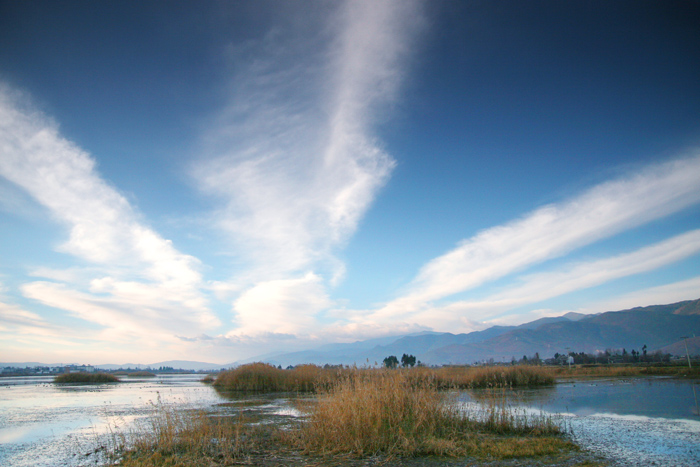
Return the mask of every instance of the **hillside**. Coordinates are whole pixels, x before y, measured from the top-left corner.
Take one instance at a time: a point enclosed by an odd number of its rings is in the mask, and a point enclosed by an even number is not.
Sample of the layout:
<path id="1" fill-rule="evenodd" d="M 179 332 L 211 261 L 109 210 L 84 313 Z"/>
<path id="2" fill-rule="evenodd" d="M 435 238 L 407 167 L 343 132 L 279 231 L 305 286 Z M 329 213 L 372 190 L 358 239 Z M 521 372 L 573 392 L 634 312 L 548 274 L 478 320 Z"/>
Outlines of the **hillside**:
<path id="1" fill-rule="evenodd" d="M 413 354 L 425 364 L 466 364 L 484 360 L 507 361 L 514 357 L 519 360 L 524 355 L 531 356 L 537 353 L 543 358 L 570 351 L 593 353 L 610 349 L 641 349 L 645 344 L 649 352 L 660 350 L 678 355 L 685 355 L 685 347 L 680 352 L 677 345 L 682 336 L 700 335 L 700 299 L 671 304 L 650 306 L 590 315 L 570 313 L 560 317 L 541 319 L 518 326 L 497 326 L 481 331 L 464 334 L 438 333 L 424 333 L 397 338 L 386 344 L 372 342 L 373 346 L 363 342 L 348 344 L 335 344 L 332 351 L 321 348 L 311 351 L 277 355 L 264 360 L 284 366 L 304 363 L 359 364 L 357 365 L 380 363 L 387 355 Z"/>

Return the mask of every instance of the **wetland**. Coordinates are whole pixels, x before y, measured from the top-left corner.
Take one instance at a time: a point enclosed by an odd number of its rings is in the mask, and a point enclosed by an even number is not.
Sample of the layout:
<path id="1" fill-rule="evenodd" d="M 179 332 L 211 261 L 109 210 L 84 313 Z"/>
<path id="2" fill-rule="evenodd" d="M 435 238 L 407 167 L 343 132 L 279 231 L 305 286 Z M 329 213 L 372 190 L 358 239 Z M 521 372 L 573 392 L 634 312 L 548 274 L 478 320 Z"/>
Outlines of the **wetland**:
<path id="1" fill-rule="evenodd" d="M 697 380 L 657 376 L 644 376 L 568 379 L 536 387 L 494 388 L 456 388 L 448 391 L 451 407 L 468 416 L 469 423 L 491 416 L 492 423 L 505 416 L 527 421 L 520 431 L 509 424 L 500 433 L 461 421 L 451 422 L 453 431 L 469 431 L 475 434 L 467 438 L 448 433 L 425 444 L 426 432 L 415 432 L 415 438 L 421 442 L 410 441 L 405 421 L 392 421 L 404 435 L 391 440 L 411 456 L 367 444 L 341 449 L 342 434 L 334 432 L 336 424 L 350 425 L 347 413 L 330 404 L 325 409 L 337 412 L 324 429 L 331 429 L 335 438 L 333 446 L 316 445 L 299 427 L 307 426 L 322 394 L 297 391 L 258 393 L 225 390 L 201 382 L 202 375 L 159 375 L 155 377 L 132 377 L 115 384 L 53 384 L 50 377 L 12 378 L 0 379 L 0 466 L 108 465 L 118 461 L 126 465 L 149 465 L 158 461 L 127 454 L 141 443 L 162 442 L 167 437 L 183 439 L 193 423 L 199 427 L 193 433 L 193 449 L 208 449 L 213 444 L 225 442 L 232 446 L 229 459 L 216 452 L 206 465 L 309 465 L 443 465 L 604 465 L 619 466 L 656 465 L 675 466 L 699 465 L 700 453 L 700 421 L 696 406 Z M 493 450 L 499 443 L 509 449 L 519 442 L 520 457 Z M 560 433 L 531 433 L 549 424 L 556 425 Z M 162 437 L 147 439 L 148 432 Z M 362 437 L 357 430 L 349 439 Z M 376 401 L 388 400 L 386 392 Z M 320 431 L 316 439 L 329 436 Z M 425 425 L 433 432 L 438 425 Z M 540 449 L 528 455 L 528 448 Z M 399 398 L 394 404 L 405 404 Z"/>

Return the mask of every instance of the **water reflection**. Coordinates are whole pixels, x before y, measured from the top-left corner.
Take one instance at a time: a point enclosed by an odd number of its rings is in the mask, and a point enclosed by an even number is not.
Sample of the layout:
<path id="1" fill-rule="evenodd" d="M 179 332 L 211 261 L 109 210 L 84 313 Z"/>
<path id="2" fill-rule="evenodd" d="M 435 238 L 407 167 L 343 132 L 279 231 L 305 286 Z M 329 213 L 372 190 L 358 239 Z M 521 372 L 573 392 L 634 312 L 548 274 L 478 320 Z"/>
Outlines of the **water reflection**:
<path id="1" fill-rule="evenodd" d="M 468 391 L 462 394 L 463 400 L 470 404 L 506 403 L 524 410 L 537 413 L 542 412 L 553 414 L 580 445 L 613 460 L 614 465 L 625 466 L 662 465 L 666 467 L 700 465 L 700 419 L 697 415 L 695 393 L 698 382 L 677 380 L 666 378 L 636 378 L 632 379 L 606 379 L 564 382 L 552 387 L 520 390 L 493 391 L 483 390 Z"/>
<path id="2" fill-rule="evenodd" d="M 160 375 L 155 378 L 136 378 L 114 385 L 54 385 L 49 377 L 4 378 L 0 380 L 0 465 L 14 466 L 97 465 L 102 461 L 95 447 L 109 442 L 110 428 L 126 429 L 153 412 L 153 405 L 159 402 L 203 409 L 219 416 L 242 416 L 253 422 L 285 424 L 304 415 L 302 408 L 314 402 L 313 396 L 295 394 L 261 394 L 219 391 L 199 382 L 200 375 Z M 555 386 L 526 390 L 493 392 L 477 390 L 460 393 L 462 400 L 475 404 L 484 404 L 495 398 L 520 407 L 561 415 L 560 419 L 582 445 L 615 460 L 616 465 L 649 465 L 653 462 L 665 466 L 696 465 L 700 448 L 700 418 L 693 414 L 695 403 L 692 382 L 660 378 L 643 379 L 614 379 L 564 382 Z"/>
<path id="3" fill-rule="evenodd" d="M 570 414 L 580 416 L 587 416 L 598 413 L 666 418 L 678 418 L 697 419 L 693 382 L 678 380 L 667 378 L 636 378 L 634 379 L 607 379 L 564 382 L 551 387 L 506 391 L 502 394 L 512 404 L 540 409 L 551 414 Z M 495 395 L 484 390 L 474 390 L 467 393 L 472 400 L 480 402 Z"/>

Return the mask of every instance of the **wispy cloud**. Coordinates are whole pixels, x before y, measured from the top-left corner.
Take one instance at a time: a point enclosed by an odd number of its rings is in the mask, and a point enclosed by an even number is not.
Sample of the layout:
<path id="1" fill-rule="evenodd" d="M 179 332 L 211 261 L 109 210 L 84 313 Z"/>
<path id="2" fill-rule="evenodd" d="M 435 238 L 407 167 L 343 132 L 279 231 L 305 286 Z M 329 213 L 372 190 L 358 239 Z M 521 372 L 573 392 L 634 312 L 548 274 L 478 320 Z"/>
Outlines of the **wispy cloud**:
<path id="1" fill-rule="evenodd" d="M 520 278 L 502 293 L 493 295 L 482 300 L 466 301 L 457 301 L 440 308 L 453 321 L 458 321 L 460 317 L 474 315 L 483 320 L 502 312 L 520 306 L 539 302 L 575 291 L 597 286 L 617 279 L 654 270 L 700 253 L 700 230 L 694 230 L 653 245 L 647 246 L 636 251 L 608 258 L 585 262 L 578 262 L 565 265 L 554 271 L 527 275 Z M 684 299 L 695 296 L 689 293 Z M 426 320 L 416 316 L 417 321 Z M 448 321 L 442 326 L 451 326 Z M 431 314 L 434 320 L 434 312 Z"/>
<path id="2" fill-rule="evenodd" d="M 320 35 L 302 48 L 298 38 L 272 34 L 261 43 L 255 60 L 235 74 L 231 105 L 208 135 L 210 157 L 194 169 L 203 189 L 222 198 L 225 205 L 216 215 L 216 223 L 232 235 L 231 251 L 245 257 L 266 276 L 275 270 L 280 278 L 291 272 L 306 272 L 320 263 L 342 274 L 342 265 L 332 258 L 332 249 L 342 244 L 355 230 L 358 223 L 391 173 L 395 163 L 374 138 L 372 124 L 394 98 L 404 73 L 406 54 L 419 17 L 416 2 L 384 2 L 352 1 L 341 4 Z"/>
<path id="3" fill-rule="evenodd" d="M 55 221 L 69 229 L 69 239 L 59 246 L 58 250 L 81 259 L 92 265 L 90 283 L 63 284 L 36 283 L 25 286 L 25 293 L 46 304 L 78 314 L 84 319 L 112 327 L 121 325 L 126 312 L 125 304 L 144 313 L 157 313 L 163 324 L 172 320 L 185 322 L 196 329 L 205 329 L 218 324 L 218 320 L 209 310 L 199 288 L 202 282 L 198 259 L 177 251 L 171 243 L 143 224 L 138 214 L 124 197 L 100 177 L 92 157 L 62 136 L 55 125 L 39 112 L 32 109 L 18 92 L 3 85 L 0 89 L 0 175 L 22 189 L 47 210 Z M 92 313 L 83 308 L 88 301 L 55 300 L 66 287 L 76 288 L 71 292 L 98 295 L 104 309 L 110 308 L 114 314 L 109 321 L 100 319 L 98 313 Z M 150 306 L 156 302 L 170 304 L 169 309 Z M 63 274 L 64 278 L 80 276 L 72 272 Z"/>
<path id="4" fill-rule="evenodd" d="M 395 98 L 405 73 L 407 53 L 420 24 L 419 3 L 411 1 L 394 2 L 352 1 L 342 3 L 313 38 L 271 33 L 256 47 L 255 59 L 246 67 L 240 64 L 251 50 L 237 51 L 232 59 L 237 61 L 231 103 L 207 136 L 207 156 L 193 171 L 203 190 L 221 198 L 224 207 L 215 214 L 215 223 L 231 235 L 230 252 L 247 260 L 247 269 L 235 273 L 237 284 L 247 289 L 233 306 L 240 332 L 260 332 L 273 329 L 296 330 L 313 327 L 313 316 L 329 303 L 325 287 L 343 278 L 344 266 L 333 254 L 351 235 L 395 167 L 395 160 L 383 150 L 373 134 L 373 126 Z M 260 319 L 260 310 L 273 310 L 276 319 Z"/>
<path id="5" fill-rule="evenodd" d="M 543 207 L 517 220 L 504 225 L 488 229 L 461 243 L 458 247 L 426 264 L 409 287 L 407 293 L 371 314 L 371 318 L 382 321 L 397 316 L 415 316 L 430 309 L 434 320 L 437 312 L 433 302 L 521 271 L 550 259 L 565 255 L 581 247 L 679 211 L 700 201 L 700 185 L 696 182 L 700 170 L 700 156 L 689 157 L 651 166 L 629 176 L 599 185 L 568 201 Z M 648 270 L 664 262 L 682 258 L 696 251 L 697 233 L 692 231 L 686 235 L 628 256 L 602 261 L 596 266 L 610 269 L 596 276 L 589 271 L 596 264 L 575 266 L 572 270 L 530 277 L 528 281 L 528 294 L 534 299 L 542 285 L 560 281 L 547 295 L 558 289 L 563 293 L 568 290 L 633 273 L 636 267 L 638 271 Z M 455 319 L 466 305 L 458 301 L 451 313 L 448 306 L 440 307 L 445 319 Z M 504 300 L 525 300 L 522 296 L 526 288 L 517 288 L 512 291 L 513 297 Z M 635 261 L 635 267 L 626 268 L 624 261 Z M 665 250 L 665 256 L 651 257 L 659 250 Z"/>

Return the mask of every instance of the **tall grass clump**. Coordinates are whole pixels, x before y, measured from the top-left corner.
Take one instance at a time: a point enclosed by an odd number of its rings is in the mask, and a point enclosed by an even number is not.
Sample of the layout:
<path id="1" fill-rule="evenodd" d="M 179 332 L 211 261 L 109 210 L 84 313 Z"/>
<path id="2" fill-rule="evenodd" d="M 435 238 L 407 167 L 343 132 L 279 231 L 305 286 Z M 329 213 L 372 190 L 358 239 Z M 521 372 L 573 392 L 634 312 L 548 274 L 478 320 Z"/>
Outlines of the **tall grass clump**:
<path id="1" fill-rule="evenodd" d="M 518 366 L 459 367 L 445 367 L 435 370 L 439 388 L 507 388 L 540 386 L 554 384 L 555 379 L 551 371 L 545 367 L 537 366 L 518 365 Z"/>
<path id="2" fill-rule="evenodd" d="M 350 453 L 360 456 L 381 453 L 393 455 L 413 455 L 421 453 L 435 453 L 436 439 L 447 431 L 454 430 L 463 425 L 464 419 L 449 412 L 443 402 L 442 394 L 430 382 L 411 380 L 406 375 L 406 371 L 356 370 L 340 376 L 327 390 L 322 391 L 307 423 L 302 426 L 299 441 L 308 452 L 316 452 L 321 454 Z"/>
<path id="3" fill-rule="evenodd" d="M 425 455 L 460 456 L 464 455 L 510 457 L 545 455 L 571 449 L 572 445 L 560 437 L 560 428 L 550 419 L 528 416 L 493 398 L 493 404 L 487 404 L 477 411 L 468 411 L 456 398 L 458 392 L 440 390 L 433 372 L 408 370 L 354 370 L 344 373 L 330 388 L 320 392 L 317 403 L 311 408 L 309 419 L 299 429 L 297 441 L 307 453 L 331 455 L 344 453 L 362 457 L 370 455 L 409 456 Z"/>
<path id="4" fill-rule="evenodd" d="M 283 370 L 267 363 L 252 363 L 222 372 L 217 376 L 213 383 L 217 389 L 228 391 L 273 392 L 310 392 L 315 391 L 317 386 L 325 384 L 332 376 L 332 370 L 326 370 L 315 365 L 299 365 L 293 369 Z"/>
<path id="5" fill-rule="evenodd" d="M 81 373 L 65 373 L 54 377 L 54 383 L 88 383 L 92 384 L 105 383 L 111 383 L 120 382 L 120 379 L 115 375 L 107 373 Z"/>
<path id="6" fill-rule="evenodd" d="M 254 436 L 250 436 L 251 428 L 246 426 L 242 421 L 224 417 L 211 417 L 201 410 L 183 410 L 161 403 L 160 399 L 154 406 L 153 413 L 139 424 L 129 433 L 113 434 L 113 445 L 110 457 L 122 467 L 171 466 L 212 466 L 214 461 L 228 465 L 252 450 L 254 443 Z"/>

